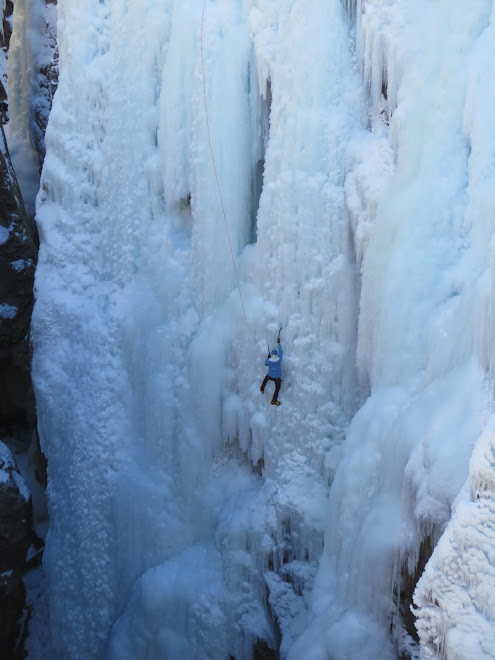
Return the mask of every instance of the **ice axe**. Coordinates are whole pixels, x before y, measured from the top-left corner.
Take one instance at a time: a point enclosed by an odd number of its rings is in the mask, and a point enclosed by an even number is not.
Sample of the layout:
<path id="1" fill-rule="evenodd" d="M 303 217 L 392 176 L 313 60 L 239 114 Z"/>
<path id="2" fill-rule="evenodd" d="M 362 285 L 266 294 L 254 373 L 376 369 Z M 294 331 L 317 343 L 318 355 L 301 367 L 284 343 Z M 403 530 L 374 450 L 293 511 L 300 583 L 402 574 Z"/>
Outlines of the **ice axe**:
<path id="1" fill-rule="evenodd" d="M 282 328 L 281 326 L 278 332 L 277 340 L 277 344 L 280 343 L 280 335 Z M 268 356 L 269 358 L 271 354 L 270 351 L 269 344 L 267 342 Z"/>

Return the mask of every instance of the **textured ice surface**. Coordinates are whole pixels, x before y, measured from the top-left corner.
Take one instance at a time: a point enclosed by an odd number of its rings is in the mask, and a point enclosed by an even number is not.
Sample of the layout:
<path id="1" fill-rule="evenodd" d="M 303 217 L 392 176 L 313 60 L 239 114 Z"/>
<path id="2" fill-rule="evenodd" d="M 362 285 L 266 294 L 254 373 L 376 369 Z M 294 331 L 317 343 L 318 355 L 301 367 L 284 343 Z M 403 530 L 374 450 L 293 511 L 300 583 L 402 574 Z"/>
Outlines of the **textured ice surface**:
<path id="1" fill-rule="evenodd" d="M 133 657 L 137 654 L 192 653 L 197 657 L 249 657 L 258 638 L 275 648 L 281 627 L 284 653 L 306 625 L 307 600 L 322 549 L 328 491 L 346 426 L 356 407 L 354 361 L 356 328 L 357 276 L 347 232 L 344 182 L 349 140 L 362 132 L 362 89 L 352 68 L 346 22 L 339 2 L 310 8 L 302 2 L 207 3 L 203 33 L 203 57 L 212 147 L 249 322 L 260 344 L 256 346 L 244 322 L 208 146 L 199 47 L 201 3 L 94 2 L 84 5 L 68 0 L 59 4 L 60 81 L 46 137 L 47 151 L 37 209 L 41 245 L 33 328 L 35 380 L 41 440 L 49 462 L 50 531 L 44 560 L 54 651 L 76 657 Z M 274 344 L 280 325 L 284 349 L 282 408 L 270 407 L 271 384 L 260 394 L 266 343 Z"/>
<path id="2" fill-rule="evenodd" d="M 469 456 L 492 408 L 484 376 L 492 377 L 493 167 L 491 58 L 490 3 L 485 0 L 346 2 L 309 3 L 302 0 L 207 1 L 203 31 L 203 60 L 212 148 L 249 323 L 259 344 L 255 344 L 244 323 L 210 155 L 204 107 L 200 44 L 201 2 L 59 1 L 60 81 L 47 134 L 47 151 L 37 209 L 41 243 L 33 322 L 34 372 L 41 442 L 49 463 L 50 528 L 44 562 L 54 652 L 67 657 L 249 657 L 258 638 L 273 648 L 280 642 L 282 657 L 383 660 L 397 656 L 389 626 L 395 610 L 392 590 L 404 564 L 413 571 L 423 537 L 440 538 L 468 473 Z M 272 384 L 260 395 L 266 342 L 273 346 L 280 325 L 284 350 L 281 408 L 269 406 Z M 451 617 L 456 653 L 469 657 L 463 622 Z M 421 641 L 427 650 L 431 628 L 420 627 Z"/>

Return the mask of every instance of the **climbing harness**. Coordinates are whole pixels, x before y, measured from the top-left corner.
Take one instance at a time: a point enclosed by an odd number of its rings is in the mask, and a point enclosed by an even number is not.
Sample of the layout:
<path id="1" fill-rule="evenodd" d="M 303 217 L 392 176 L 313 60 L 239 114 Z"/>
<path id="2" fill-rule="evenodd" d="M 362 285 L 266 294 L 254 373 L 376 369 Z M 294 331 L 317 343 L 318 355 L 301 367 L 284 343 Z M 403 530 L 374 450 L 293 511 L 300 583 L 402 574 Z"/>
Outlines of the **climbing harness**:
<path id="1" fill-rule="evenodd" d="M 214 171 L 224 222 L 230 250 L 237 286 L 245 323 L 261 354 L 264 355 L 262 350 L 254 334 L 248 321 L 242 294 L 233 250 L 225 210 L 217 170 L 213 149 L 211 141 L 208 111 L 205 78 L 203 55 L 203 27 L 206 5 L 206 0 L 204 0 L 201 20 L 200 35 L 200 48 L 204 105 L 205 109 L 206 123 L 210 153 Z"/>

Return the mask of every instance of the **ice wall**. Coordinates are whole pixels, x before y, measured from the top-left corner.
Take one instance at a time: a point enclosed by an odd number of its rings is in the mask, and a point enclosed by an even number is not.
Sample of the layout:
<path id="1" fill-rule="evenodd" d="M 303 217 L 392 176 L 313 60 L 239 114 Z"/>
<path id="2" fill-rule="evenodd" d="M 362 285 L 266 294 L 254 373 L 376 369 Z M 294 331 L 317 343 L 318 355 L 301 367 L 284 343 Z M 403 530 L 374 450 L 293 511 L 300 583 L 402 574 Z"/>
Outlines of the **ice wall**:
<path id="1" fill-rule="evenodd" d="M 424 647 L 423 658 L 495 658 L 495 643 L 493 633 L 494 604 L 492 595 L 494 574 L 493 533 L 494 522 L 493 497 L 493 417 L 491 417 L 475 446 L 469 465 L 469 477 L 456 501 L 452 518 L 431 559 L 415 593 L 420 638 Z M 470 184 L 468 192 L 467 221 L 473 235 L 472 252 L 475 263 L 483 266 L 477 287 L 476 345 L 481 364 L 493 383 L 493 323 L 491 302 L 493 295 L 493 212 L 489 192 L 493 186 L 492 165 L 495 153 L 489 116 L 495 100 L 493 82 L 493 58 L 494 14 L 492 9 L 489 22 L 472 50 L 468 75 L 468 91 L 464 123 L 471 149 L 469 164 Z"/>
<path id="2" fill-rule="evenodd" d="M 371 160 L 366 154 L 347 176 L 346 189 L 357 254 L 363 256 L 357 358 L 361 386 L 371 394 L 349 426 L 344 452 L 331 489 L 325 548 L 313 594 L 314 621 L 293 649 L 290 658 L 314 657 L 395 658 L 397 652 L 388 634 L 391 623 L 400 651 L 418 654 L 395 614 L 405 580 L 415 573 L 422 543 L 436 543 L 451 517 L 452 507 L 468 475 L 469 457 L 493 407 L 488 383 L 492 378 L 491 327 L 493 210 L 485 195 L 491 184 L 493 153 L 490 127 L 485 118 L 493 111 L 491 82 L 483 86 L 491 71 L 490 2 L 394 2 L 346 2 L 356 33 L 357 58 L 370 91 L 369 130 L 383 141 Z M 468 576 L 461 581 L 441 549 L 450 542 L 443 537 L 419 588 L 421 657 L 463 658 L 492 657 L 473 652 L 473 638 L 493 655 L 491 641 L 481 642 L 492 603 L 488 594 L 479 594 L 479 620 L 456 618 L 472 591 Z M 454 522 L 448 538 L 457 532 L 456 562 L 491 545 Z M 486 580 L 491 581 L 490 559 L 484 567 Z M 437 607 L 429 624 L 432 602 Z M 383 158 L 389 149 L 392 159 Z"/>
<path id="3" fill-rule="evenodd" d="M 417 593 L 423 654 L 446 627 L 464 629 L 455 605 L 444 618 L 441 597 L 432 615 L 426 592 L 448 590 L 441 550 L 453 533 L 446 525 L 467 476 L 470 456 L 492 410 L 489 382 L 493 377 L 492 326 L 492 105 L 490 0 L 426 1 L 397 0 L 313 3 L 300 0 L 188 0 L 156 4 L 147 0 L 59 1 L 60 82 L 47 133 L 47 151 L 37 209 L 41 243 L 33 324 L 34 372 L 41 438 L 49 463 L 50 527 L 44 565 L 53 652 L 73 658 L 199 657 L 245 658 L 280 647 L 281 657 L 385 660 L 414 647 L 396 614 L 405 577 L 416 570 L 422 543 L 435 544 L 445 532 Z M 281 325 L 284 350 L 282 408 L 270 407 L 271 384 L 260 394 L 266 341 L 272 346 Z M 245 321 L 223 220 L 221 200 L 225 210 L 251 336 Z M 208 140 L 213 149 L 222 198 L 218 194 Z M 448 641 L 469 657 L 457 632 Z M 461 563 L 464 547 L 461 540 L 452 551 Z M 208 136 L 203 88 L 211 121 Z"/>
<path id="4" fill-rule="evenodd" d="M 340 3 L 219 1 L 203 3 L 198 0 L 158 3 L 140 0 L 59 1 L 60 80 L 46 137 L 47 151 L 36 210 L 41 242 L 33 323 L 34 373 L 41 440 L 49 465 L 50 528 L 44 562 L 53 653 L 76 658 L 196 657 L 247 658 L 257 649 L 281 648 L 284 655 L 307 624 L 309 594 L 322 548 L 327 497 L 345 431 L 357 401 L 355 368 L 357 274 L 348 230 L 344 183 L 354 141 L 365 135 L 362 87 L 352 67 L 345 16 Z M 280 325 L 285 353 L 281 408 L 270 406 L 271 384 L 261 396 L 266 341 L 273 345 Z M 249 334 L 242 311 L 208 145 L 210 137 L 249 323 L 258 343 Z M 201 59 L 204 65 L 210 136 L 206 129 Z"/>
<path id="5" fill-rule="evenodd" d="M 495 556 L 494 551 L 494 419 L 492 416 L 475 448 L 470 462 L 469 479 L 456 501 L 452 519 L 440 541 L 418 585 L 414 599 L 418 612 L 418 629 L 423 645 L 423 658 L 433 659 L 444 658 L 470 658 L 489 659 L 495 656 L 495 637 L 493 628 L 494 608 L 493 589 Z"/>

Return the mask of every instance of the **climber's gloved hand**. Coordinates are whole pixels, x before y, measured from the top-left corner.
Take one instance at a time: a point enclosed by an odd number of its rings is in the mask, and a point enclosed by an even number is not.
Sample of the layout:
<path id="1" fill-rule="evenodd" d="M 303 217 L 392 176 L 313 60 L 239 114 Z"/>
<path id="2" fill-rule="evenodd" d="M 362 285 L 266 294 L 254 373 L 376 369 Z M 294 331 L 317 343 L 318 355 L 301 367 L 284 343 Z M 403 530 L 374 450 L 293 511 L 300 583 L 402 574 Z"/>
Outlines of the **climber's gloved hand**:
<path id="1" fill-rule="evenodd" d="M 278 336 L 277 341 L 277 343 L 280 344 L 280 339 Z"/>

